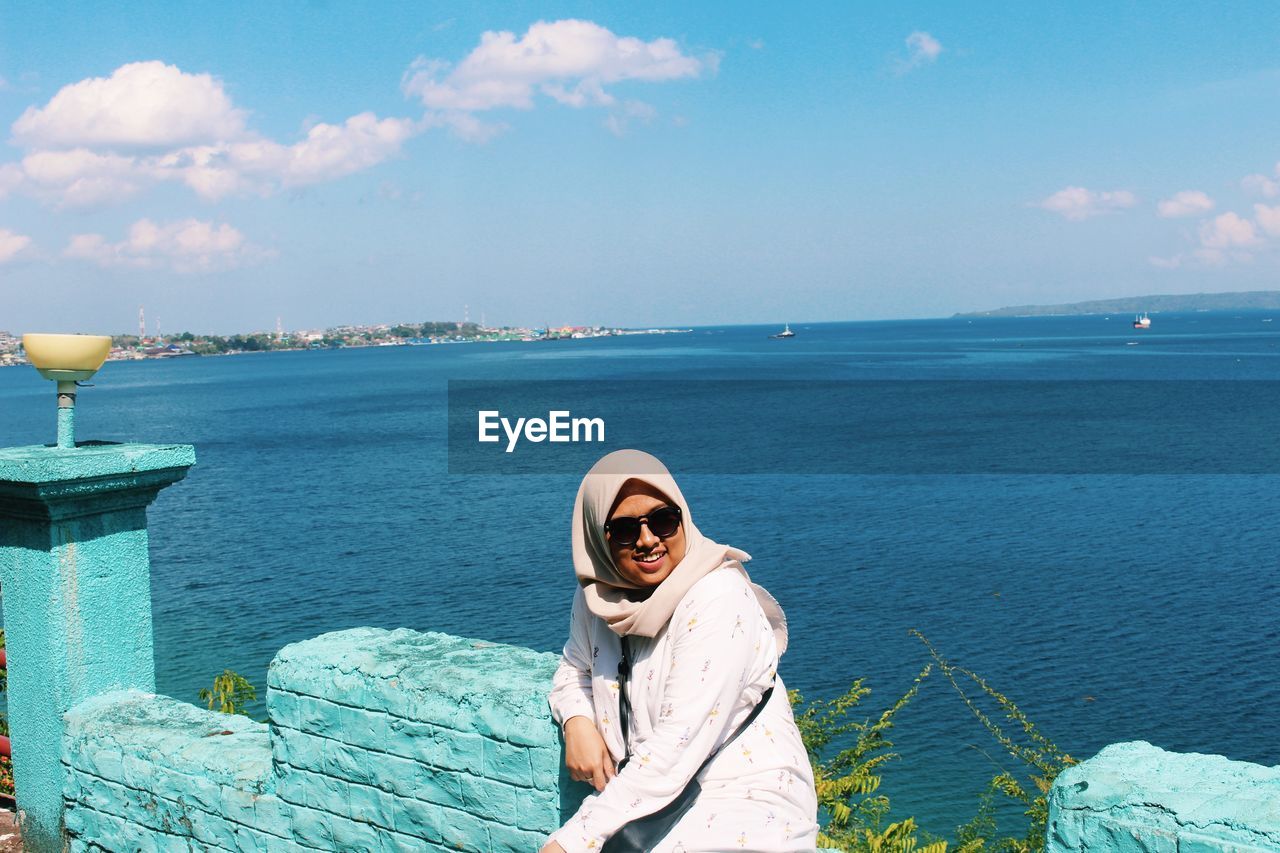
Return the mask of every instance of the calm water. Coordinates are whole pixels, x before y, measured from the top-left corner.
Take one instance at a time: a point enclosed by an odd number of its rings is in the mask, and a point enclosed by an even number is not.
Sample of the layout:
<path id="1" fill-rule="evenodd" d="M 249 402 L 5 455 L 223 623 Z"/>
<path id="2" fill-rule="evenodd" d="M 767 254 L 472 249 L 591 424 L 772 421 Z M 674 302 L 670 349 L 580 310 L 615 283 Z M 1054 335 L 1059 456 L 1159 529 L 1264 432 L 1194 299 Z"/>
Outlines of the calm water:
<path id="1" fill-rule="evenodd" d="M 199 462 L 186 481 L 164 492 L 150 511 L 159 690 L 189 700 L 226 666 L 247 674 L 261 689 L 272 653 L 286 643 L 353 625 L 409 626 L 555 650 L 563 643 L 573 587 L 567 523 L 578 476 L 450 476 L 445 453 L 446 382 L 451 379 L 612 379 L 640 417 L 670 424 L 672 445 L 645 448 L 676 453 L 681 420 L 717 417 L 748 433 L 759 420 L 730 396 L 696 402 L 663 398 L 676 379 L 1280 379 L 1280 325 L 1259 314 L 1157 315 L 1152 331 L 1133 332 L 1128 317 L 950 320 L 796 326 L 795 340 L 769 341 L 769 328 L 700 329 L 690 334 L 544 343 L 385 348 L 108 364 L 80 398 L 80 438 L 196 444 Z M 774 592 L 789 613 L 793 642 L 781 669 L 789 685 L 813 696 L 830 696 L 861 676 L 873 687 L 869 715 L 904 691 L 928 656 L 907 629 L 920 629 L 951 659 L 984 675 L 1072 754 L 1086 757 L 1108 742 L 1140 738 L 1174 750 L 1212 752 L 1266 764 L 1280 763 L 1274 724 L 1280 713 L 1280 583 L 1277 579 L 1280 478 L 1274 475 L 682 475 L 675 468 L 704 532 L 753 553 L 751 573 Z M 1005 760 L 948 685 L 937 680 L 902 714 L 895 738 L 903 759 L 888 770 L 884 789 L 902 811 L 944 834 L 971 813 L 977 792 Z M 44 443 L 53 436 L 53 389 L 27 368 L 0 369 L 0 445 Z M 1253 426 L 1260 449 L 1275 441 L 1274 429 Z"/>

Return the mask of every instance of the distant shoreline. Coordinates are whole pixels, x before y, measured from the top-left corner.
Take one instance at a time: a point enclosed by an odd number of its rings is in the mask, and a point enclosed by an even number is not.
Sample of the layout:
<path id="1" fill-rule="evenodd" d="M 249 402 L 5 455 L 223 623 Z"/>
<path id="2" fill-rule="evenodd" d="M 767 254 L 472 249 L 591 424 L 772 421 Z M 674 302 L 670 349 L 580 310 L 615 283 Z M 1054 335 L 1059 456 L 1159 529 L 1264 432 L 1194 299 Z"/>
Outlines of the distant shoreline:
<path id="1" fill-rule="evenodd" d="M 1148 295 L 1057 304 L 1010 306 L 983 311 L 956 313 L 952 318 L 1062 316 L 1107 314 L 1252 310 L 1280 310 L 1280 291 L 1251 291 L 1247 292 Z"/>
<path id="2" fill-rule="evenodd" d="M 1138 314 L 1227 312 L 1236 311 L 1255 312 L 1280 311 L 1280 291 L 1252 291 L 1234 293 L 1142 296 L 1049 305 L 1009 306 L 985 311 L 963 312 L 945 316 L 898 318 L 799 321 L 793 324 L 798 329 L 820 326 L 852 324 L 928 322 L 961 319 L 993 318 L 1014 319 L 1018 318 L 1091 316 Z M 108 361 L 114 363 L 125 361 L 160 361 L 195 355 L 205 356 L 242 355 L 271 352 L 305 352 L 471 343 L 538 343 L 561 340 L 644 335 L 688 334 L 694 332 L 740 328 L 776 329 L 776 324 L 764 322 L 686 326 L 688 327 L 633 329 L 613 328 L 592 334 L 548 338 L 486 337 L 431 341 L 386 341 L 352 342 L 337 346 L 281 346 L 269 349 L 233 349 L 216 352 L 191 352 L 143 355 L 135 351 L 123 356 L 114 350 Z M 0 351 L 0 367 L 28 367 L 27 361 L 14 351 Z"/>
<path id="3" fill-rule="evenodd" d="M 151 339 L 128 336 L 113 336 L 115 344 L 107 357 L 107 362 L 168 360 L 196 356 L 216 356 L 271 352 L 293 352 L 411 346 L 433 346 L 458 344 L 507 343 L 539 343 L 621 336 L 683 334 L 691 332 L 690 328 L 656 328 L 634 329 L 603 327 L 567 327 L 534 330 L 508 327 L 489 329 L 473 324 L 454 324 L 454 329 L 429 337 L 419 335 L 411 336 L 412 326 L 372 327 L 367 331 L 356 327 L 337 327 L 327 336 L 317 332 L 283 334 L 251 333 L 247 336 L 197 336 L 187 333 L 168 338 L 161 336 Z M 26 358 L 18 346 L 19 339 L 0 332 L 0 367 L 27 365 Z"/>

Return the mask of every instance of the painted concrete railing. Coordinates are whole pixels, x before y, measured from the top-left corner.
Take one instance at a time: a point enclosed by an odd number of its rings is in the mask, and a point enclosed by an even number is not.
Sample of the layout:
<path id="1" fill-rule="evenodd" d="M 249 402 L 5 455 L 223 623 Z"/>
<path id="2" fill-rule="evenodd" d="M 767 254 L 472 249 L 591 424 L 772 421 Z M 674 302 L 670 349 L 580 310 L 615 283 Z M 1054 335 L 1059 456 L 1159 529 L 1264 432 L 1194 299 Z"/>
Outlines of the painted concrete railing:
<path id="1" fill-rule="evenodd" d="M 545 700 L 556 658 L 524 649 L 403 630 L 354 629 L 287 646 L 271 664 L 267 694 L 268 724 L 206 711 L 155 694 L 146 506 L 195 461 L 190 446 L 82 444 L 74 447 L 0 448 L 0 574 L 8 645 L 14 652 L 9 672 L 9 707 L 20 824 L 28 851 L 97 850 L 531 850 L 575 808 L 586 790 L 562 772 L 560 739 Z M 1051 794 L 1049 853 L 1105 849 L 1181 853 L 1280 850 L 1280 771 L 1208 756 L 1168 754 L 1144 744 L 1119 744 L 1061 775 Z"/>
<path id="2" fill-rule="evenodd" d="M 1108 850 L 1159 853 L 1260 853 L 1280 850 L 1280 767 L 1269 768 L 1212 755 L 1170 753 L 1140 741 L 1110 745 L 1091 759 L 1062 773 L 1051 790 L 1047 853 Z"/>
<path id="3" fill-rule="evenodd" d="M 110 693 L 81 703 L 68 716 L 66 763 L 66 823 L 71 849 L 167 849 L 264 850 L 418 851 L 422 850 L 531 851 L 572 812 L 587 790 L 562 776 L 560 734 L 547 709 L 546 694 L 556 659 L 551 655 L 437 634 L 363 628 L 329 634 L 284 648 L 271 665 L 267 697 L 270 725 L 199 709 L 171 699 L 132 691 Z"/>

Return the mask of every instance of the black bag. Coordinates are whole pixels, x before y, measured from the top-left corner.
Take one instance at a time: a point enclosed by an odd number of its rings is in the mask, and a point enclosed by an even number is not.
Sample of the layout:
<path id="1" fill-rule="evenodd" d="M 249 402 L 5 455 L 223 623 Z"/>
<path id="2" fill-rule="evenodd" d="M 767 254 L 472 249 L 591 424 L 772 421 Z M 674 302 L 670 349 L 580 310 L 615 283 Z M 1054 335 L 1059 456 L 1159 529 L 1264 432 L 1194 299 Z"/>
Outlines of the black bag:
<path id="1" fill-rule="evenodd" d="M 602 853 L 645 853 L 652 850 L 674 827 L 693 805 L 702 790 L 697 778 L 718 753 L 719 749 L 711 753 L 693 775 L 685 788 L 666 806 L 654 813 L 631 821 L 624 825 L 603 844 Z M 619 665 L 619 707 L 624 749 L 627 745 L 629 718 L 631 709 L 627 686 L 630 674 L 629 646 L 625 635 L 622 639 L 622 655 Z M 735 739 L 754 722 L 774 692 L 772 686 L 763 693 L 749 716 L 720 747 L 721 750 Z M 628 754 L 619 765 L 620 770 L 630 758 Z"/>

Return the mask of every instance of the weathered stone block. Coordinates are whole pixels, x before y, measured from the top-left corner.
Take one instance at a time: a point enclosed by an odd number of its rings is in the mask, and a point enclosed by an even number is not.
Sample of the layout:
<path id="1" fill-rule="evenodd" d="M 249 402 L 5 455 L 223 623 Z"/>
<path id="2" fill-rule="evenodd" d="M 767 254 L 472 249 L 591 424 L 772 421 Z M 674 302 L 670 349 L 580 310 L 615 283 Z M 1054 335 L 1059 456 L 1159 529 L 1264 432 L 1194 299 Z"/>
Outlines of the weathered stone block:
<path id="1" fill-rule="evenodd" d="M 327 812 L 335 815 L 346 816 L 350 815 L 349 796 L 349 782 L 319 773 L 313 773 L 294 768 L 277 781 L 277 793 L 282 800 L 298 806 Z"/>
<path id="2" fill-rule="evenodd" d="M 407 836 L 390 832 L 379 832 L 382 853 L 420 853 L 425 849 L 422 838 Z"/>
<path id="3" fill-rule="evenodd" d="M 275 836 L 286 838 L 291 836 L 291 831 L 292 810 L 289 804 L 276 794 L 262 794 L 256 796 L 254 800 L 254 820 L 251 824 L 260 831 Z"/>
<path id="4" fill-rule="evenodd" d="M 1263 849 L 1280 849 L 1280 767 L 1268 768 L 1215 756 L 1170 753 L 1142 742 L 1109 745 L 1094 757 L 1061 773 L 1050 792 L 1050 830 L 1046 853 L 1103 849 L 1126 851 L 1233 851 L 1256 845 Z"/>
<path id="5" fill-rule="evenodd" d="M 299 697 L 295 694 L 282 690 L 273 689 L 268 687 L 266 698 L 266 705 L 268 717 L 270 723 L 296 729 L 300 728 L 298 718 L 299 708 L 298 710 Z"/>
<path id="6" fill-rule="evenodd" d="M 223 815 L 229 820 L 243 825 L 254 826 L 257 820 L 256 805 L 257 799 L 261 796 L 252 792 L 230 787 L 223 787 L 220 792 L 221 796 L 220 805 L 216 813 Z"/>
<path id="7" fill-rule="evenodd" d="M 234 837 L 234 846 L 230 849 L 243 853 L 302 853 L 307 849 L 289 839 L 270 834 L 248 826 L 237 825 L 233 827 Z"/>
<path id="8" fill-rule="evenodd" d="M 391 793 L 363 784 L 351 784 L 348 789 L 349 793 L 349 814 L 352 819 L 371 823 L 389 829 L 395 829 L 395 818 L 401 800 Z"/>
<path id="9" fill-rule="evenodd" d="M 549 790 L 557 789 L 560 774 L 563 764 L 563 749 L 558 740 L 554 747 L 545 746 L 533 747 L 528 748 L 528 756 L 530 764 L 531 779 L 534 787 Z"/>
<path id="10" fill-rule="evenodd" d="M 341 706 L 328 700 L 307 695 L 299 695 L 296 701 L 297 730 L 330 738 L 341 728 Z"/>
<path id="11" fill-rule="evenodd" d="M 182 774 L 164 775 L 168 783 L 165 790 L 158 792 L 163 796 L 173 799 L 181 799 L 205 811 L 215 814 L 219 812 L 222 800 L 222 786 L 201 777 Z"/>
<path id="12" fill-rule="evenodd" d="M 398 833 L 434 842 L 441 841 L 445 828 L 443 808 L 437 804 L 406 798 L 398 800 L 394 818 L 394 828 Z"/>
<path id="13" fill-rule="evenodd" d="M 480 773 L 487 778 L 496 779 L 523 787 L 531 787 L 533 783 L 529 756 L 530 748 L 502 741 L 484 740 Z"/>
<path id="14" fill-rule="evenodd" d="M 370 767 L 376 760 L 376 754 L 335 740 L 325 740 L 323 746 L 323 767 L 326 774 L 337 778 L 361 784 L 372 784 L 375 777 Z"/>
<path id="15" fill-rule="evenodd" d="M 546 834 L 526 831 L 498 824 L 490 824 L 488 828 L 489 838 L 489 851 L 511 851 L 511 853 L 526 853 L 538 850 L 546 839 Z"/>
<path id="16" fill-rule="evenodd" d="M 1092 845 L 1120 853 L 1178 853 L 1178 841 L 1176 831 L 1171 828 L 1153 825 L 1147 822 L 1116 820 L 1102 818 L 1095 821 L 1091 831 Z"/>
<path id="17" fill-rule="evenodd" d="M 460 774 L 443 771 L 421 765 L 414 765 L 414 776 L 402 781 L 397 793 L 403 796 L 423 800 L 445 806 L 456 808 L 465 808 L 466 806 L 461 787 Z"/>
<path id="18" fill-rule="evenodd" d="M 429 765 L 438 766 L 438 757 L 441 749 L 440 744 L 442 740 L 451 736 L 452 732 L 440 728 L 431 724 L 389 716 L 385 740 L 385 751 L 393 755 L 401 756 Z"/>
<path id="19" fill-rule="evenodd" d="M 559 795 L 553 791 L 526 788 L 516 790 L 516 808 L 512 819 L 519 828 L 549 835 L 562 824 L 561 813 L 561 803 Z"/>
<path id="20" fill-rule="evenodd" d="M 331 827 L 335 816 L 321 810 L 298 806 L 294 809 L 292 826 L 294 838 L 303 844 L 325 850 L 337 850 Z"/>
<path id="21" fill-rule="evenodd" d="M 85 768 L 99 777 L 115 781 L 121 781 L 124 775 L 123 766 L 123 753 L 113 746 L 98 746 L 94 747 L 87 747 L 83 752 L 85 759 Z"/>
<path id="22" fill-rule="evenodd" d="M 516 814 L 516 788 L 501 782 L 459 772 L 458 778 L 462 795 L 462 805 L 469 813 L 498 822 L 513 821 Z"/>
<path id="23" fill-rule="evenodd" d="M 336 850 L 347 851 L 354 853 L 379 853 L 382 845 L 375 827 L 368 823 L 337 817 L 333 817 L 331 824 L 331 830 Z"/>
<path id="24" fill-rule="evenodd" d="M 433 763 L 434 767 L 478 774 L 481 770 L 483 762 L 484 739 L 478 735 L 464 732 L 449 732 L 440 734 L 437 738 L 437 751 Z"/>
<path id="25" fill-rule="evenodd" d="M 277 762 L 299 768 L 320 772 L 324 770 L 324 751 L 325 739 L 314 735 L 291 729 L 277 728 L 273 749 Z"/>
<path id="26" fill-rule="evenodd" d="M 387 751 L 387 737 L 388 725 L 391 718 L 387 713 L 343 706 L 339 706 L 338 719 L 338 727 L 330 736 L 349 744 L 380 752 Z"/>
<path id="27" fill-rule="evenodd" d="M 142 790 L 149 789 L 154 784 L 156 775 L 154 763 L 149 757 L 144 758 L 134 753 L 122 754 L 122 770 L 121 781 L 128 786 Z"/>
<path id="28" fill-rule="evenodd" d="M 449 848 L 477 853 L 484 853 L 489 850 L 488 822 L 467 812 L 448 808 L 443 810 L 444 825 L 442 835 L 444 844 Z"/>

